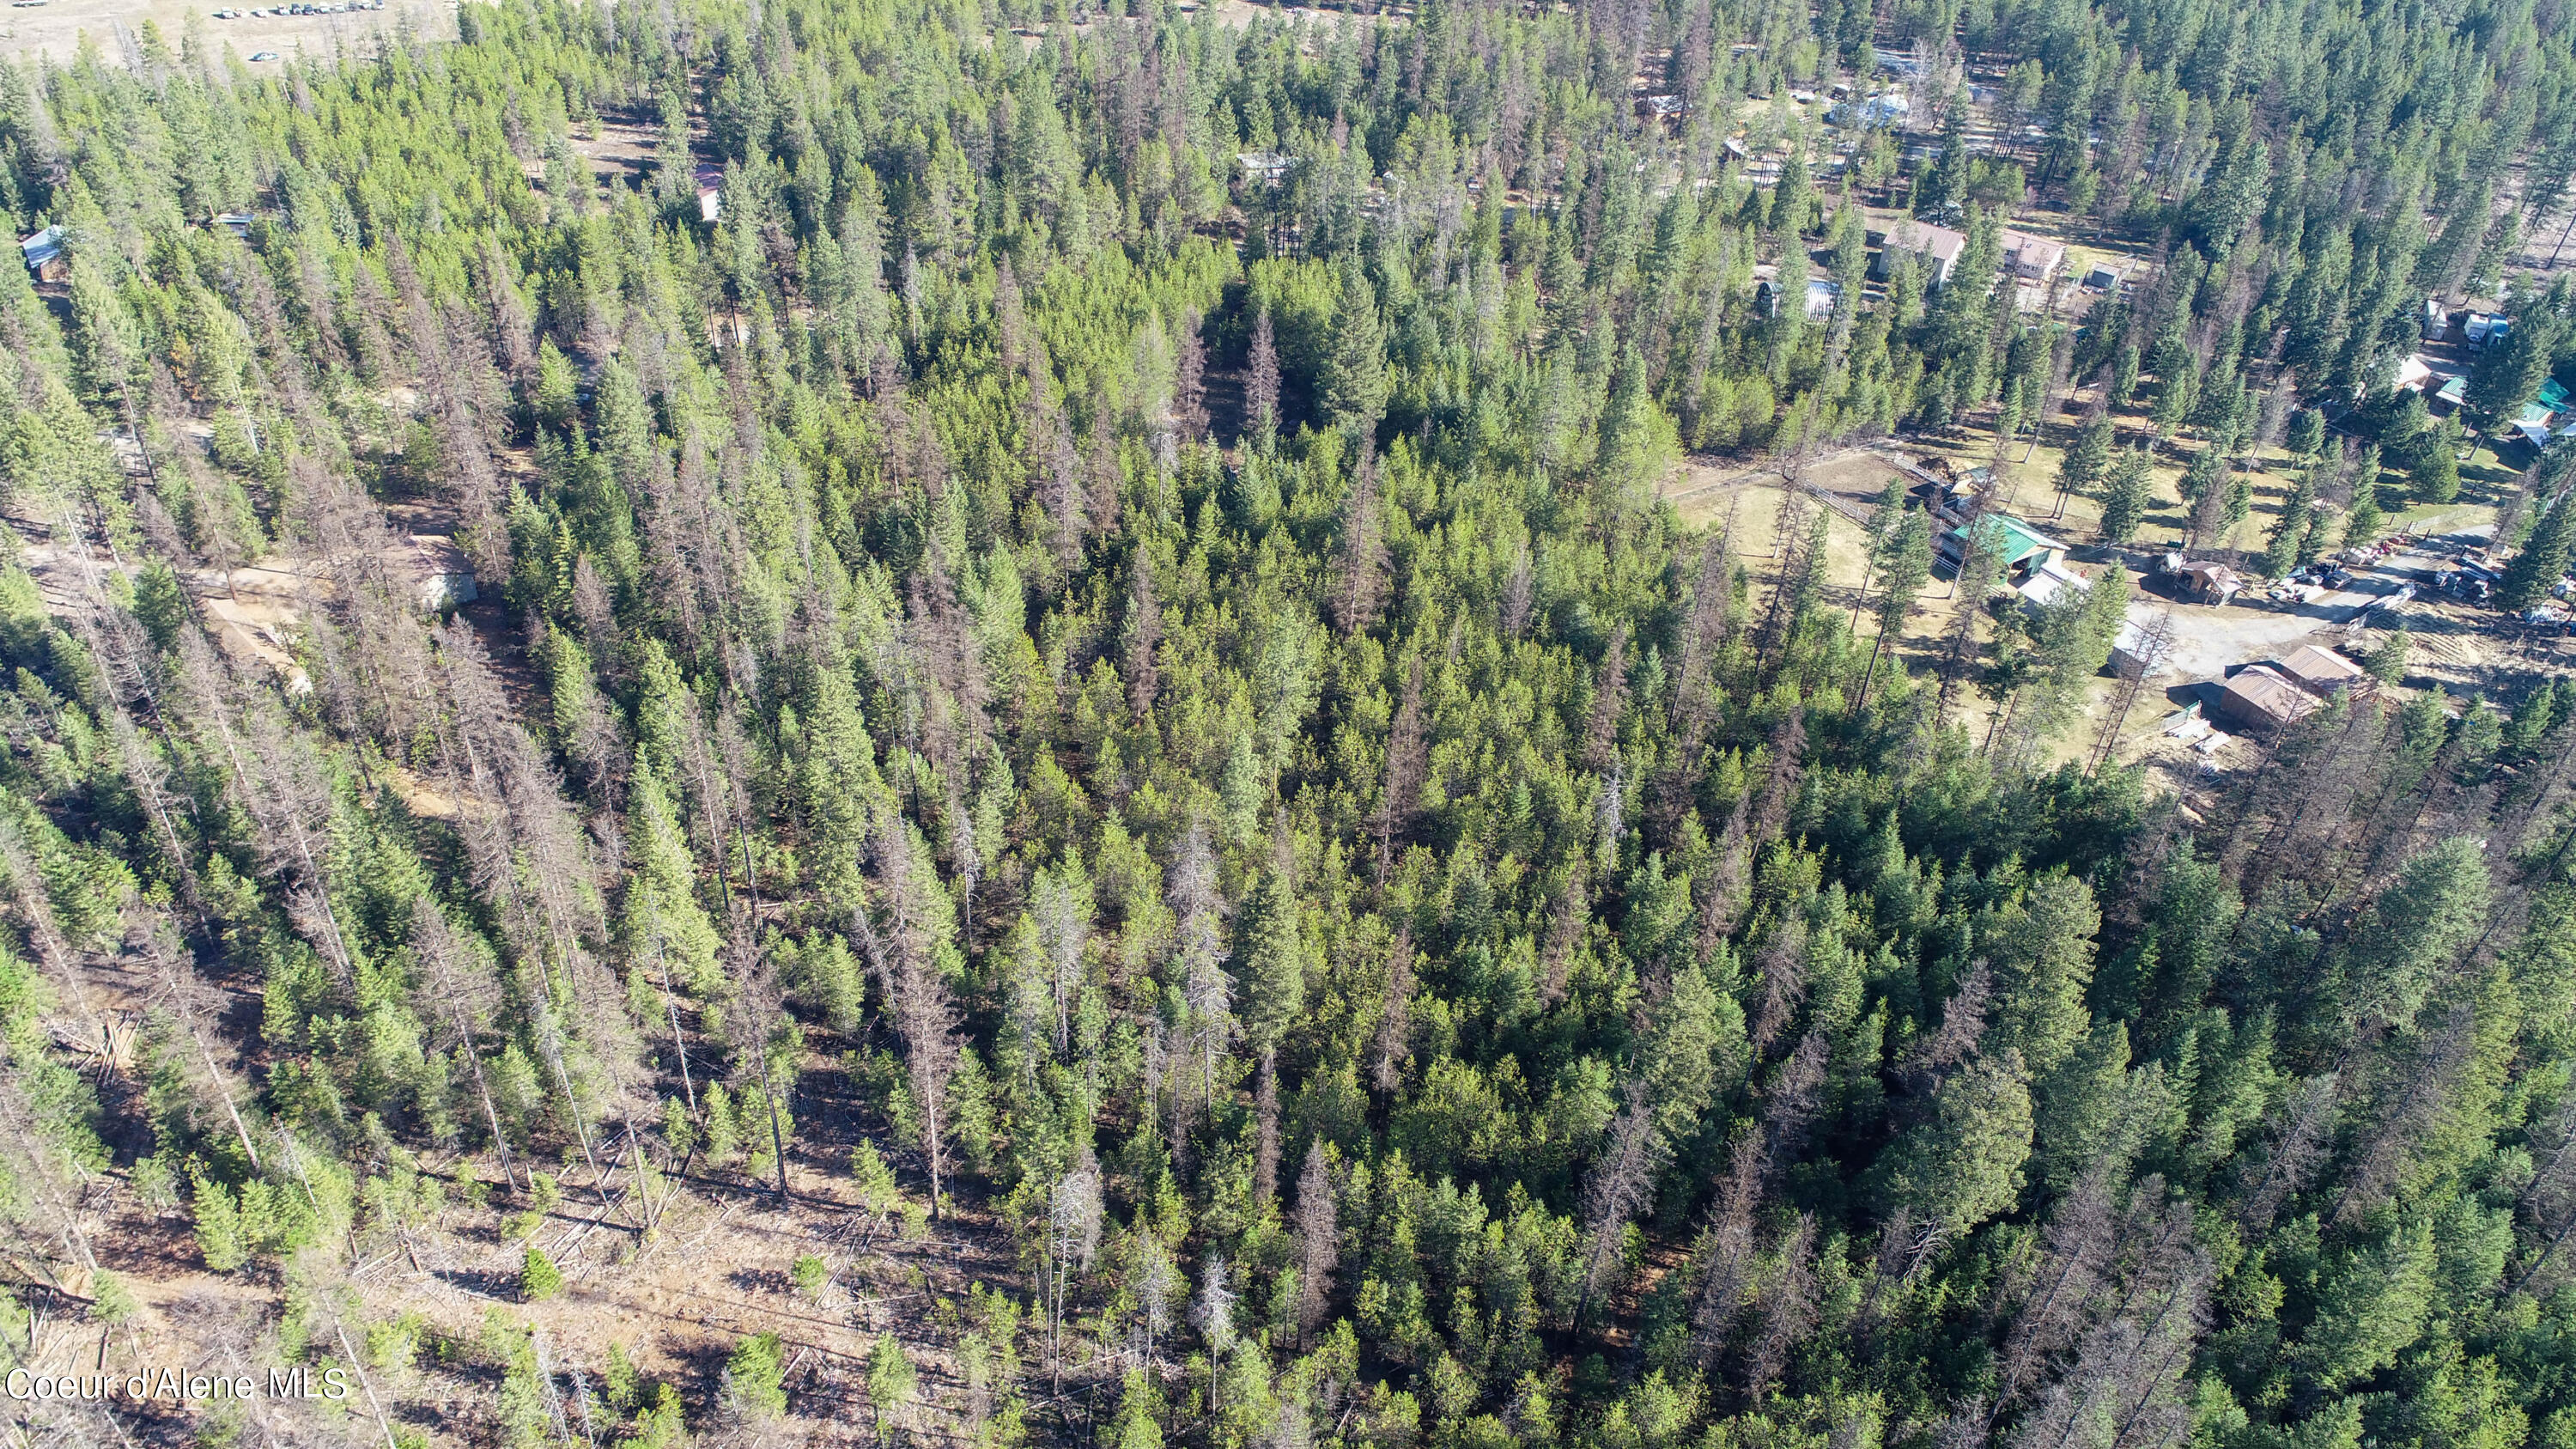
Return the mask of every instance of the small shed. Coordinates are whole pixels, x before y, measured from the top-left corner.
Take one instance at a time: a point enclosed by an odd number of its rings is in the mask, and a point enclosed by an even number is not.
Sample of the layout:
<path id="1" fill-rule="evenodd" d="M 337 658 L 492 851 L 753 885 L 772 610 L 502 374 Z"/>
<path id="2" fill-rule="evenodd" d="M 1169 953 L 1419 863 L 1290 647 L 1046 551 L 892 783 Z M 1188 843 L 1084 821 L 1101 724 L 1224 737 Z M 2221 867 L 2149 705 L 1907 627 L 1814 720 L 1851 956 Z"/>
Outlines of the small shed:
<path id="1" fill-rule="evenodd" d="M 2231 718 L 2255 730 L 2268 732 L 2296 722 L 2320 707 L 2318 699 L 2266 664 L 2247 666 L 2224 685 L 2218 707 Z"/>
<path id="2" fill-rule="evenodd" d="M 2106 262 L 2096 262 L 2087 270 L 2080 285 L 2087 290 L 2108 292 L 2118 289 L 2122 279 L 2121 270 Z"/>
<path id="3" fill-rule="evenodd" d="M 701 164 L 695 168 L 694 176 L 699 213 L 702 222 L 711 225 L 720 220 L 722 213 L 722 191 L 724 176 L 722 168 L 711 164 Z"/>
<path id="4" fill-rule="evenodd" d="M 66 235 L 62 226 L 57 224 L 48 226 L 21 241 L 22 258 L 29 272 L 38 282 L 56 283 L 68 281 L 69 259 L 65 249 Z"/>
<path id="5" fill-rule="evenodd" d="M 2245 585 L 2244 579 L 2231 568 L 2221 564 L 2203 562 L 2186 564 L 2175 572 L 2178 587 L 2184 596 L 2197 602 L 2215 605 L 2226 605 Z"/>
<path id="6" fill-rule="evenodd" d="M 2270 666 L 2312 694 L 2324 699 L 2354 687 L 2368 677 L 2364 670 L 2340 654 L 2315 645 L 2305 645 Z"/>
<path id="7" fill-rule="evenodd" d="M 2164 672 L 2169 641 L 2159 640 L 2151 629 L 2132 618 L 2125 620 L 2109 651 L 2106 666 L 2111 674 L 2120 679 L 2147 679 Z"/>

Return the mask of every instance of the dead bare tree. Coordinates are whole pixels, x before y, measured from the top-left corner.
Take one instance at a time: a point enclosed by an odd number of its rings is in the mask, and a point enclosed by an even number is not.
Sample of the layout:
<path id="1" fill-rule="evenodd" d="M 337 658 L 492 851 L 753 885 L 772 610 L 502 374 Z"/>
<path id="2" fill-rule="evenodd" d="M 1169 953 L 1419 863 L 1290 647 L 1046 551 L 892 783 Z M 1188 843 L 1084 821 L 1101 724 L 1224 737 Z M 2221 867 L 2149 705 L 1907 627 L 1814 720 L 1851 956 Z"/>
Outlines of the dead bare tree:
<path id="1" fill-rule="evenodd" d="M 1744 907 L 1751 866 L 1751 847 L 1744 804 L 1739 801 L 1729 812 L 1709 867 L 1693 878 L 1697 912 L 1697 948 L 1703 957 L 1710 955 L 1734 932 Z"/>
<path id="2" fill-rule="evenodd" d="M 1911 1097 L 1928 1100 L 1950 1069 L 1972 1057 L 1983 1033 L 1992 996 L 1992 973 L 1984 958 L 1976 958 L 1944 1007 L 1941 1020 L 1934 1030 L 1919 1037 L 1896 1066 L 1896 1075 Z"/>
<path id="3" fill-rule="evenodd" d="M 1375 621 L 1384 601 L 1388 560 L 1380 516 L 1381 501 L 1374 450 L 1364 445 L 1355 464 L 1351 488 L 1343 510 L 1340 552 L 1336 562 L 1332 611 L 1337 626 L 1346 635 L 1360 633 Z"/>
<path id="4" fill-rule="evenodd" d="M 1169 907 L 1177 923 L 1174 965 L 1181 980 L 1190 1046 L 1200 1066 L 1200 1105 L 1213 1111 L 1217 1065 L 1232 1040 L 1236 1026 L 1231 1014 L 1232 984 L 1224 968 L 1222 918 L 1223 902 L 1218 894 L 1212 848 L 1205 822 L 1194 821 L 1184 837 L 1168 883 Z M 1186 1134 L 1176 1130 L 1176 1142 Z"/>
<path id="5" fill-rule="evenodd" d="M 1568 968 L 1573 952 L 1579 944 L 1591 917 L 1586 866 L 1583 856 L 1576 855 L 1567 863 L 1566 874 L 1550 909 L 1542 963 L 1544 974 L 1540 998 L 1551 1006 L 1565 998 Z"/>
<path id="6" fill-rule="evenodd" d="M 1693 803 L 1706 733 L 1720 706 L 1712 664 L 1731 626 L 1731 560 L 1726 534 L 1712 535 L 1703 546 L 1685 625 L 1669 718 L 1671 738 L 1649 821 L 1656 840 L 1670 842 Z"/>
<path id="7" fill-rule="evenodd" d="M 1787 912 L 1773 922 L 1758 959 L 1763 994 L 1750 1031 L 1751 1045 L 1757 1056 L 1767 1051 L 1804 1000 L 1808 935 L 1804 915 Z"/>
<path id="8" fill-rule="evenodd" d="M 1390 732 L 1380 805 L 1373 823 L 1377 837 L 1376 884 L 1383 889 L 1393 858 L 1396 840 L 1410 831 L 1420 793 L 1428 774 L 1422 659 L 1417 654 L 1410 663 Z"/>
<path id="9" fill-rule="evenodd" d="M 293 920 L 323 954 L 342 990 L 354 989 L 354 964 L 329 902 L 323 824 L 332 809 L 331 787 L 317 758 L 263 695 L 243 690 L 201 635 L 190 629 L 180 635 L 178 678 L 185 705 L 182 715 L 195 724 L 227 767 L 234 803 L 252 821 L 272 872 L 282 877 Z"/>
<path id="10" fill-rule="evenodd" d="M 251 1166 L 256 1170 L 262 1165 L 255 1140 L 239 1108 L 243 1097 L 232 1076 L 217 1062 L 206 1028 L 207 1019 L 219 1014 L 213 1002 L 214 990 L 195 970 L 186 950 L 165 918 L 136 912 L 129 917 L 128 934 L 159 977 L 159 998 L 177 1029 L 186 1035 L 206 1073 L 207 1086 L 221 1103 Z"/>
<path id="11" fill-rule="evenodd" d="M 1311 1142 L 1298 1183 L 1295 1226 L 1298 1248 L 1298 1282 L 1297 1321 L 1301 1341 L 1319 1326 L 1329 1310 L 1332 1278 L 1339 1261 L 1338 1223 L 1333 1184 L 1321 1140 Z"/>
<path id="12" fill-rule="evenodd" d="M 1591 708 L 1587 725 L 1582 760 L 1585 767 L 1598 773 L 1608 770 L 1616 762 L 1617 728 L 1625 706 L 1628 631 L 1624 622 L 1613 627 L 1610 643 L 1596 672 Z"/>
<path id="13" fill-rule="evenodd" d="M 2306 1081 L 2289 1097 L 2258 1173 L 2251 1179 L 2236 1216 L 2244 1232 L 2251 1236 L 2268 1231 L 2279 1210 L 2292 1194 L 2302 1190 L 2327 1152 L 2340 1105 L 2338 1077 L 2331 1073 Z"/>
<path id="14" fill-rule="evenodd" d="M 2020 1300 L 2006 1329 L 1990 1423 L 2008 1409 L 2037 1381 L 2047 1360 L 2071 1346 L 2087 1325 L 2087 1313 L 2114 1263 L 2117 1229 L 2109 1173 L 2094 1170 L 2079 1180 L 2076 1191 L 2056 1204 L 2042 1236 L 2039 1261 L 2009 1285 Z"/>
<path id="15" fill-rule="evenodd" d="M 1402 1066 L 1411 1054 L 1410 1007 L 1415 985 L 1412 968 L 1413 951 L 1409 926 L 1400 925 L 1390 951 L 1379 1025 L 1373 1037 L 1370 1056 L 1370 1079 L 1373 1090 L 1390 1097 L 1402 1084 Z"/>
<path id="16" fill-rule="evenodd" d="M 1812 1214 L 1802 1214 L 1777 1247 L 1775 1267 L 1759 1296 L 1761 1326 L 1747 1355 L 1744 1380 L 1749 1398 L 1758 1404 L 1777 1381 L 1793 1348 L 1811 1332 L 1819 1316 L 1813 1267 L 1816 1227 Z"/>
<path id="17" fill-rule="evenodd" d="M 1042 1289 L 1047 1315 L 1047 1360 L 1059 1392 L 1063 1370 L 1062 1341 L 1069 1300 L 1080 1274 L 1088 1271 L 1098 1250 L 1102 1231 L 1101 1173 L 1087 1146 L 1077 1161 L 1050 1189 L 1042 1247 L 1044 1256 Z"/>
<path id="18" fill-rule="evenodd" d="M 1573 1323 L 1578 1334 L 1587 1320 L 1591 1305 L 1610 1281 L 1622 1261 L 1628 1225 L 1645 1202 L 1664 1151 L 1654 1124 L 1652 1109 L 1641 1088 L 1632 1088 L 1631 1100 L 1612 1124 L 1610 1136 L 1587 1181 L 1583 1200 L 1585 1225 L 1581 1286 Z"/>
<path id="19" fill-rule="evenodd" d="M 1139 721 L 1149 718 L 1160 691 L 1156 654 L 1162 635 L 1159 601 L 1154 587 L 1150 547 L 1139 543 L 1130 566 L 1130 589 L 1121 645 L 1121 663 L 1132 718 Z"/>
<path id="20" fill-rule="evenodd" d="M 1693 1345 L 1704 1368 L 1714 1368 L 1745 1308 L 1752 1285 L 1756 1247 L 1755 1214 L 1761 1196 L 1765 1157 L 1758 1132 L 1740 1132 L 1731 1149 L 1729 1170 L 1722 1179 L 1694 1254 L 1700 1277 L 1693 1312 Z"/>
<path id="21" fill-rule="evenodd" d="M 890 809 L 881 812 L 870 859 L 883 928 L 870 931 L 868 939 L 880 941 L 887 1000 L 906 1051 L 909 1080 L 921 1116 L 922 1146 L 931 1183 L 931 1211 L 934 1218 L 944 1216 L 943 1185 L 946 1173 L 949 1106 L 946 1091 L 955 1072 L 959 1049 L 957 1012 L 934 958 L 928 893 L 938 888 L 923 860 L 916 832 Z"/>
<path id="22" fill-rule="evenodd" d="M 787 1044 L 791 1051 L 800 1034 L 792 1018 L 787 1015 L 774 963 L 766 954 L 738 936 L 729 946 L 734 997 L 726 1022 L 734 1033 L 736 1058 L 751 1057 L 764 1098 L 772 1146 L 776 1194 L 782 1206 L 791 1202 L 781 1103 L 784 1087 L 774 1080 L 772 1050 Z"/>
<path id="23" fill-rule="evenodd" d="M 413 905 L 412 942 L 420 973 L 420 1000 L 427 1016 L 446 1036 L 448 1046 L 465 1057 L 506 1182 L 515 1189 L 518 1185 L 509 1140 L 485 1075 L 478 1038 L 499 1002 L 500 984 L 495 973 L 473 958 L 465 941 L 457 935 L 437 902 L 425 895 Z"/>

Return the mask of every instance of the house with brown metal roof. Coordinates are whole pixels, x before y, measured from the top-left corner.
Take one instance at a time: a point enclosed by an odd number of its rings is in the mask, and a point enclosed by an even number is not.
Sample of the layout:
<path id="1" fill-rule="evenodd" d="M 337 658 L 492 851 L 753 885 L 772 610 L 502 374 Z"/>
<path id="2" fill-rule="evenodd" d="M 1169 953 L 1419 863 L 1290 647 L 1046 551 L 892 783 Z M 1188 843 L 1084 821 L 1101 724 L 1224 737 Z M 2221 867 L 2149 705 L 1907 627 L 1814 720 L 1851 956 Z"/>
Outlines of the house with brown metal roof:
<path id="1" fill-rule="evenodd" d="M 2243 725 L 2258 732 L 2268 732 L 2296 722 L 2320 707 L 2320 700 L 2268 665 L 2258 664 L 2243 669 L 2223 686 L 2218 703 L 2220 710 Z"/>
<path id="2" fill-rule="evenodd" d="M 1964 250 L 1967 237 L 1950 228 L 1909 220 L 1895 224 L 1885 235 L 1873 270 L 1883 278 L 1897 257 L 1911 255 L 1923 269 L 1927 283 L 1935 287 L 1947 283 Z"/>
<path id="3" fill-rule="evenodd" d="M 2312 694 L 2324 698 L 2357 686 L 2368 678 L 2364 670 L 2340 654 L 2315 645 L 2305 645 L 2270 666 Z"/>

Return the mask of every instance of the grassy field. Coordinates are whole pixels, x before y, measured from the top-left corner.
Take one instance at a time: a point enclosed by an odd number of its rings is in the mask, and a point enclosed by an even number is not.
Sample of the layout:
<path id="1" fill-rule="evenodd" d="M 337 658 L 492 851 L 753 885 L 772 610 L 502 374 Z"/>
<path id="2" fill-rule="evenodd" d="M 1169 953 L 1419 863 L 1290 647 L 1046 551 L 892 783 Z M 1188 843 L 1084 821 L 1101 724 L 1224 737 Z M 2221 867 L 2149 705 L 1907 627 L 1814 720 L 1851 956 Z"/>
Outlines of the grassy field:
<path id="1" fill-rule="evenodd" d="M 175 54 L 193 22 L 218 57 L 228 48 L 243 60 L 256 53 L 275 52 L 286 58 L 373 54 L 381 39 L 407 33 L 434 40 L 455 37 L 455 6 L 447 0 L 388 0 L 384 10 L 295 17 L 275 15 L 248 19 L 248 10 L 266 7 L 265 0 L 237 0 L 233 4 L 191 3 L 187 0 L 51 0 L 40 8 L 0 10 L 0 53 L 17 58 L 41 56 L 60 64 L 71 61 L 84 43 L 96 45 L 110 62 L 120 59 L 126 36 L 139 37 L 149 21 Z M 217 8 L 243 10 L 245 18 L 223 21 L 206 18 Z"/>

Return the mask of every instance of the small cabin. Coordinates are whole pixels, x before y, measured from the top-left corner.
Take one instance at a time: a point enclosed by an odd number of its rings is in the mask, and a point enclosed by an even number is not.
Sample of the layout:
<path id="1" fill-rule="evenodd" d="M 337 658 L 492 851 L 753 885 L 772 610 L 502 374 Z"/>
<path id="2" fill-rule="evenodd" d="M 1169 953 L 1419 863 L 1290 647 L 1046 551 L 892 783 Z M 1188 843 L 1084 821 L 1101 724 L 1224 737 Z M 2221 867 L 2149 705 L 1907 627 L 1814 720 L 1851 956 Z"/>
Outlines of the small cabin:
<path id="1" fill-rule="evenodd" d="M 1236 159 L 1247 181 L 1265 186 L 1276 186 L 1284 180 L 1295 165 L 1295 157 L 1276 151 L 1239 152 Z"/>
<path id="2" fill-rule="evenodd" d="M 2245 579 L 2223 563 L 2186 563 L 2171 571 L 2178 591 L 2188 600 L 2211 605 L 2226 605 L 2245 587 Z"/>
<path id="3" fill-rule="evenodd" d="M 21 241 L 22 258 L 31 276 L 40 283 L 59 283 L 68 281 L 70 260 L 66 247 L 67 237 L 63 227 L 57 224 L 48 226 Z"/>
<path id="4" fill-rule="evenodd" d="M 2125 620 L 2109 651 L 2105 666 L 2116 677 L 2122 679 L 2147 679 L 2163 672 L 2170 639 L 2158 638 L 2155 632 L 2133 618 Z"/>
<path id="5" fill-rule="evenodd" d="M 1678 136 L 1682 133 L 1689 114 L 1689 107 L 1684 98 L 1678 95 L 1650 95 L 1637 98 L 1634 109 L 1637 119 L 1642 123 L 1651 123 L 1667 136 Z"/>

